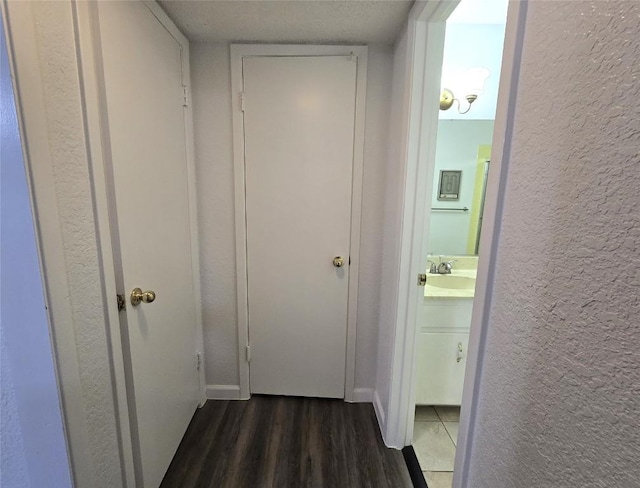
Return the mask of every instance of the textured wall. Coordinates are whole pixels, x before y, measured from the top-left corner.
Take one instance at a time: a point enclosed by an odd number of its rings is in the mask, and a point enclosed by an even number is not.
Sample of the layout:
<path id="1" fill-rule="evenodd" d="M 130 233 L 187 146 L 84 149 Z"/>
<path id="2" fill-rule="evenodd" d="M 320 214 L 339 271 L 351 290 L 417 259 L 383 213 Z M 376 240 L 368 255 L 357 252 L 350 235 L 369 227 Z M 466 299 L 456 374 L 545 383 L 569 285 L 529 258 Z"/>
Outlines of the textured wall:
<path id="1" fill-rule="evenodd" d="M 209 385 L 238 385 L 235 253 L 235 239 L 229 45 L 225 43 L 193 43 L 191 48 L 192 88 L 194 103 L 195 149 L 197 170 L 201 251 L 204 333 L 205 343 L 206 380 Z M 372 388 L 374 384 L 377 341 L 378 307 L 380 288 L 383 216 L 384 212 L 382 197 L 386 168 L 386 140 L 391 78 L 391 47 L 369 46 L 362 228 L 361 260 L 357 334 L 356 388 Z"/>
<path id="2" fill-rule="evenodd" d="M 529 2 L 509 168 L 486 353 L 468 487 L 637 487 L 640 482 L 640 240 L 640 33 L 640 4 L 636 2 Z"/>
<path id="3" fill-rule="evenodd" d="M 31 486 L 28 469 L 23 430 L 21 425 L 20 410 L 14 387 L 15 382 L 4 334 L 8 324 L 2 315 L 6 313 L 7 307 L 11 305 L 4 293 L 5 289 L 0 284 L 0 452 L 0 485 L 18 488 L 27 488 Z M 0 185 L 0 212 L 0 253 L 4 254 L 7 242 L 11 237 L 7 235 L 7 229 L 3 217 L 8 213 L 9 205 L 25 218 L 25 211 L 19 207 L 21 196 L 19 190 L 13 199 L 4 190 L 14 185 L 20 189 L 20 183 L 7 178 L 8 174 L 18 175 L 17 169 L 22 165 L 21 149 L 16 118 L 3 24 L 0 19 Z M 13 273 L 7 273 L 4 260 L 0 258 L 1 279 L 15 279 L 17 268 L 13 265 Z M 20 330 L 21 323 L 13 321 L 12 326 L 15 332 Z M 23 169 L 21 182 L 26 188 L 25 173 Z M 29 208 L 27 199 L 26 217 L 29 217 Z"/>
<path id="4" fill-rule="evenodd" d="M 73 410 L 82 413 L 90 441 L 89 454 L 93 466 L 83 466 L 82 470 L 93 475 L 92 488 L 120 486 L 122 482 L 108 348 L 91 192 L 91 186 L 84 134 L 71 2 L 16 2 L 9 6 L 9 12 L 30 9 L 32 25 L 11 25 L 14 43 L 29 51 L 29 35 L 33 28 L 40 70 L 32 76 L 42 76 L 44 105 L 42 109 L 46 115 L 47 133 L 55 185 L 55 189 L 70 295 L 68 299 L 72 309 L 72 323 L 56 325 L 60 327 L 74 327 L 81 385 L 82 406 Z M 51 480 L 50 486 L 59 486 L 59 480 Z M 30 140 L 29 125 L 25 139 Z"/>
<path id="5" fill-rule="evenodd" d="M 15 488 L 31 488 L 24 442 L 24 437 L 20 421 L 19 408 L 15 393 L 13 376 L 7 356 L 7 350 L 5 344 L 3 327 L 0 327 L 0 430 L 0 485 Z"/>

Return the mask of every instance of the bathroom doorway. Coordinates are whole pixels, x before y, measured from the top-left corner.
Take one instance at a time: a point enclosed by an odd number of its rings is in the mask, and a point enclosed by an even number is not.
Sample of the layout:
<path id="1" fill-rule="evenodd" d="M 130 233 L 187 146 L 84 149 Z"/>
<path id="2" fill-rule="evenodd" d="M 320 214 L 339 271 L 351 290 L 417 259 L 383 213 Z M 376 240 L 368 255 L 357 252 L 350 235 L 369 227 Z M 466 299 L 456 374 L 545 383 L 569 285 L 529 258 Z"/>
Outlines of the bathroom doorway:
<path id="1" fill-rule="evenodd" d="M 429 214 L 429 227 L 422 240 L 428 254 L 424 292 L 416 316 L 416 341 L 414 374 L 415 406 L 412 445 L 427 485 L 431 488 L 450 488 L 452 484 L 470 331 L 479 258 L 478 254 L 487 186 L 506 22 L 507 0 L 492 2 L 493 9 L 479 18 L 475 10 L 475 2 L 462 0 L 446 22 L 440 102 L 431 194 L 424 212 Z"/>

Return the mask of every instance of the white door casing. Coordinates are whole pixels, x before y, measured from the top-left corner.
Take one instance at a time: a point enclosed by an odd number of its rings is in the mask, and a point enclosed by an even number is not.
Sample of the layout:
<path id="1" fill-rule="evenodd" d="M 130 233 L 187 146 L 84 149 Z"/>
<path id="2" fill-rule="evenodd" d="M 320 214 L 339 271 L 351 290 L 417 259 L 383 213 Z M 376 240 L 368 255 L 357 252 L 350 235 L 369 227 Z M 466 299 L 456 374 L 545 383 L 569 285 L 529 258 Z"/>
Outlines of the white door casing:
<path id="1" fill-rule="evenodd" d="M 245 345 L 251 344 L 251 392 L 353 399 L 357 281 L 362 174 L 366 48 L 343 46 L 265 46 L 233 45 L 232 50 L 232 86 L 234 90 L 234 157 L 236 176 L 236 224 L 241 398 L 249 397 L 249 365 Z M 331 262 L 336 255 L 345 258 L 345 267 L 335 268 Z"/>
<path id="2" fill-rule="evenodd" d="M 100 33 L 104 105 L 107 123 L 103 130 L 111 165 L 107 164 L 112 238 L 117 288 L 127 301 L 126 311 L 120 314 L 127 381 L 127 393 L 137 484 L 146 487 L 158 487 L 200 400 L 200 384 L 196 355 L 199 337 L 199 304 L 194 267 L 193 227 L 189 165 L 189 129 L 185 115 L 184 78 L 184 41 L 176 39 L 148 6 L 140 2 L 102 2 L 97 4 L 97 16 Z M 152 290 L 158 295 L 154 302 L 132 306 L 129 297 L 134 287 Z"/>

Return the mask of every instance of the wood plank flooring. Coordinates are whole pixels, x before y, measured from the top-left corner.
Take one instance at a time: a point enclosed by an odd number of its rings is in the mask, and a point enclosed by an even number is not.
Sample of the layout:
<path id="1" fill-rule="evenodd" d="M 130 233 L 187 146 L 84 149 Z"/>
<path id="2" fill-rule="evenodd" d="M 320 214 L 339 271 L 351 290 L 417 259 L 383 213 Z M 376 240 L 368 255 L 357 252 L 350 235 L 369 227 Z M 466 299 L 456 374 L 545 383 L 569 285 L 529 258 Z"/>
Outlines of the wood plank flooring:
<path id="1" fill-rule="evenodd" d="M 254 396 L 250 401 L 208 401 L 195 415 L 163 480 L 162 488 L 209 487 L 213 488 L 296 487 L 388 487 L 399 488 L 412 486 L 401 451 L 386 448 L 382 442 L 376 418 L 371 404 L 349 404 L 339 400 L 267 396 Z"/>

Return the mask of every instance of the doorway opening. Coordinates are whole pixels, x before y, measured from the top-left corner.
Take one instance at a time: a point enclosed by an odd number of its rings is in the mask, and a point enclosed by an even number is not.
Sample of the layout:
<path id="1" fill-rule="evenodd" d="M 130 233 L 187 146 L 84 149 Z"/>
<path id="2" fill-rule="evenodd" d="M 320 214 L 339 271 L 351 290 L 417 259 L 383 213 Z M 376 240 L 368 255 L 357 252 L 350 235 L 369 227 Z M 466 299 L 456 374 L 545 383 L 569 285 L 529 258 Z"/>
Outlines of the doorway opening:
<path id="1" fill-rule="evenodd" d="M 419 302 L 416 317 L 416 344 L 414 366 L 415 414 L 412 443 L 427 485 L 433 488 L 450 487 L 452 483 L 472 315 L 479 258 L 478 254 L 486 195 L 506 22 L 507 1 L 492 2 L 493 10 L 478 18 L 473 1 L 462 0 L 446 22 L 439 113 L 430 198 L 422 212 L 428 214 L 429 226 L 423 237 L 423 247 L 427 253 L 426 280 L 423 297 Z"/>

